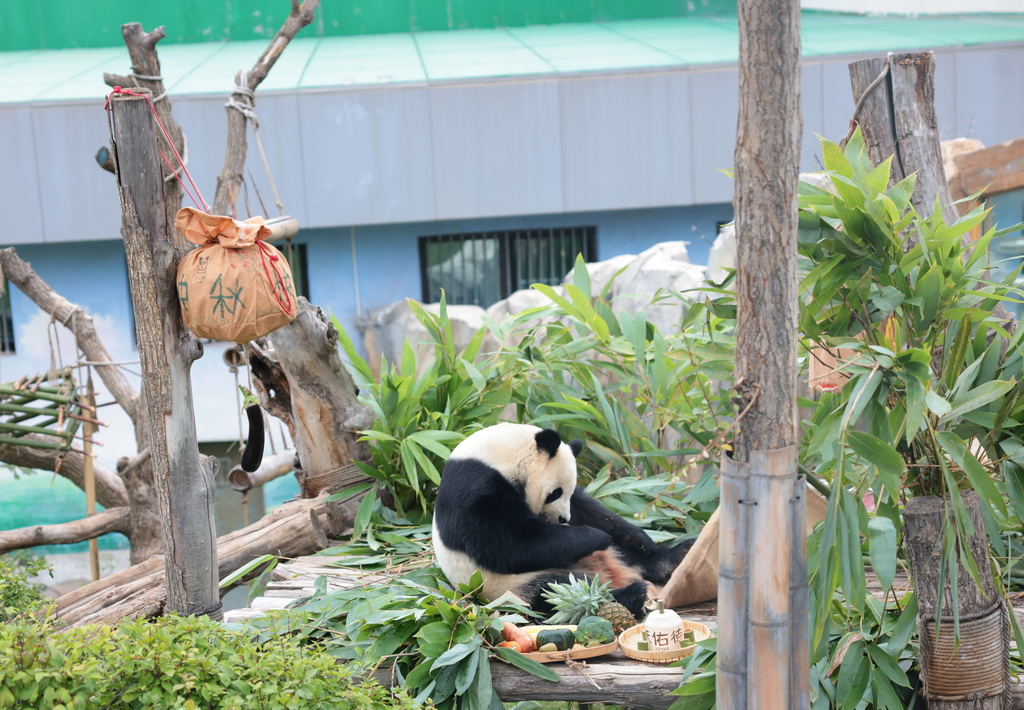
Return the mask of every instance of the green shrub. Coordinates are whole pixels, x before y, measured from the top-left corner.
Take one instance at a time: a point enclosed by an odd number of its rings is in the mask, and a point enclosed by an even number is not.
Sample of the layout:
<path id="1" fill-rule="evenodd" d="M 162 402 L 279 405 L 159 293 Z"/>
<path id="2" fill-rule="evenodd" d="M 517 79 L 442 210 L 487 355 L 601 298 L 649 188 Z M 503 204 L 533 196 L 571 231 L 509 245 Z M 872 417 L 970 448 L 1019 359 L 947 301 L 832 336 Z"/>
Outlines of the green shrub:
<path id="1" fill-rule="evenodd" d="M 43 604 L 45 599 L 39 586 L 29 582 L 29 578 L 49 569 L 49 565 L 42 558 L 26 557 L 22 555 L 1 555 L 0 560 L 0 623 L 7 621 L 19 613 L 37 611 Z"/>
<path id="2" fill-rule="evenodd" d="M 401 710 L 417 708 L 403 691 L 394 694 L 373 682 L 354 679 L 352 673 L 320 650 L 301 645 L 293 638 L 277 635 L 258 645 L 251 637 L 231 631 L 206 618 L 167 616 L 152 622 L 144 620 L 125 621 L 116 626 L 94 626 L 58 631 L 51 619 L 20 617 L 0 626 L 0 707 L 72 709 L 111 708 L 196 708 L 251 709 L 332 707 L 341 709 L 394 708 Z"/>

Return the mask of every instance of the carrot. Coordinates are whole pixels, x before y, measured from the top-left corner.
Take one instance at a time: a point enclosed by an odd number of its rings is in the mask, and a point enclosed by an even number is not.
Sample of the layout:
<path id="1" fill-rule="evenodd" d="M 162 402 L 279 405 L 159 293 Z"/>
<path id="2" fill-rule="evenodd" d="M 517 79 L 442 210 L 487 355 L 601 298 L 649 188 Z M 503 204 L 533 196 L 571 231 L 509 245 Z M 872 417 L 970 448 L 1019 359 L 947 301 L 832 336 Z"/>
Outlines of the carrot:
<path id="1" fill-rule="evenodd" d="M 504 622 L 502 633 L 503 638 L 508 642 L 515 642 L 519 644 L 522 653 L 528 653 L 535 650 L 535 642 L 526 632 L 520 629 L 510 622 Z"/>
<path id="2" fill-rule="evenodd" d="M 519 643 L 514 641 L 508 641 L 497 644 L 499 647 L 510 648 L 517 652 L 522 653 L 521 647 Z"/>

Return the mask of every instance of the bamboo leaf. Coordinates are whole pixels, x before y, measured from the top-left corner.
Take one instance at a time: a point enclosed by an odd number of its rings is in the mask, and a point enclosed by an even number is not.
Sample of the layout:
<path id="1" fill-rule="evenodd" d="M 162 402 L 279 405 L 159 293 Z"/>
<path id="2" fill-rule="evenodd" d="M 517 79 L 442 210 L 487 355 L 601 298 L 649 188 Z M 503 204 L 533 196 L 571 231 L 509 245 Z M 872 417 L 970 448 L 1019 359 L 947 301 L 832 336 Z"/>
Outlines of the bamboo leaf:
<path id="1" fill-rule="evenodd" d="M 871 674 L 871 683 L 874 694 L 874 706 L 876 710 L 882 708 L 886 710 L 904 710 L 904 704 L 901 700 L 887 677 L 878 673 Z"/>
<path id="2" fill-rule="evenodd" d="M 940 418 L 950 411 L 951 407 L 948 401 L 933 390 L 930 389 L 925 392 L 925 402 L 931 412 Z"/>
<path id="3" fill-rule="evenodd" d="M 449 649 L 435 660 L 431 667 L 431 673 L 442 667 L 457 663 L 475 651 L 482 641 L 481 637 L 477 636 L 467 643 L 459 643 Z"/>
<path id="4" fill-rule="evenodd" d="M 892 657 L 899 658 L 909 642 L 911 637 L 917 628 L 917 611 L 918 607 L 916 595 L 912 593 L 904 597 L 903 609 L 890 635 L 888 646 L 889 653 Z"/>
<path id="5" fill-rule="evenodd" d="M 884 590 L 891 588 L 895 576 L 897 559 L 897 536 L 895 526 L 890 519 L 882 517 L 874 517 L 869 520 L 868 526 L 869 534 L 869 554 L 872 566 L 881 583 Z"/>
<path id="6" fill-rule="evenodd" d="M 898 666 L 896 662 L 885 650 L 874 644 L 868 644 L 867 649 L 870 656 L 875 665 L 885 676 L 889 680 L 901 686 L 910 688 L 912 685 L 905 672 Z"/>
<path id="7" fill-rule="evenodd" d="M 1005 461 L 1002 466 L 1002 470 L 1006 486 L 1008 497 L 1012 508 L 1018 519 L 1024 520 L 1024 468 L 1017 464 L 1011 461 Z"/>
<path id="8" fill-rule="evenodd" d="M 998 380 L 986 382 L 974 388 L 952 402 L 952 409 L 942 418 L 948 421 L 986 405 L 1001 397 L 1015 387 L 1017 381 L 1012 380 Z"/>
<path id="9" fill-rule="evenodd" d="M 857 378 L 856 383 L 851 393 L 841 426 L 845 430 L 851 423 L 855 423 L 875 393 L 882 379 L 882 374 L 879 370 L 875 369 Z"/>
<path id="10" fill-rule="evenodd" d="M 247 563 L 221 580 L 219 584 L 220 589 L 227 588 L 242 580 L 249 574 L 265 564 L 271 564 L 267 569 L 272 569 L 276 566 L 278 558 L 274 555 L 270 554 L 264 554 Z"/>
<path id="11" fill-rule="evenodd" d="M 491 650 L 503 660 L 544 680 L 552 682 L 560 682 L 560 676 L 549 668 L 509 648 L 496 647 Z"/>
<path id="12" fill-rule="evenodd" d="M 936 438 L 944 450 L 950 457 L 966 474 L 973 488 L 990 507 L 998 511 L 1005 519 L 1007 512 L 1004 501 L 990 475 L 982 466 L 963 440 L 953 432 L 945 431 L 936 432 Z M 966 508 L 963 515 L 966 517 Z"/>
<path id="13" fill-rule="evenodd" d="M 366 528 L 369 522 L 377 500 L 377 495 L 376 490 L 366 494 L 360 502 L 353 524 L 352 539 L 358 539 Z"/>

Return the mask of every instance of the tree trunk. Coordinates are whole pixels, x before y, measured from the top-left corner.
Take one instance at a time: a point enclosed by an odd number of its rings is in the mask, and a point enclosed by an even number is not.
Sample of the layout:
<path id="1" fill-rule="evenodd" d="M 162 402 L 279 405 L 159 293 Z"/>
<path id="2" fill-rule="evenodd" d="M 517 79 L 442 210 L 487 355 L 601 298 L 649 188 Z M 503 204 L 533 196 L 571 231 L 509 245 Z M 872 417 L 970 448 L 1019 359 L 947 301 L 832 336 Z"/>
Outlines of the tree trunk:
<path id="1" fill-rule="evenodd" d="M 337 490 L 337 485 L 352 485 L 351 476 L 331 477 L 352 460 L 369 461 L 369 451 L 365 442 L 358 442 L 359 431 L 370 427 L 374 419 L 372 411 L 357 400 L 358 389 L 339 356 L 337 331 L 320 310 L 300 297 L 298 316 L 290 323 L 267 336 L 273 345 L 273 355 L 281 372 L 287 379 L 296 452 L 300 467 L 296 472 L 304 497 L 314 497 L 324 490 Z M 276 392 L 282 388 L 278 383 L 263 381 L 263 392 Z M 253 374 L 259 378 L 267 373 L 264 368 L 254 368 Z"/>
<path id="2" fill-rule="evenodd" d="M 921 639 L 921 660 L 924 695 L 933 710 L 1000 710 L 1008 691 L 1008 673 L 1009 643 L 1005 605 L 995 589 L 989 566 L 990 555 L 980 499 L 973 490 L 962 493 L 975 533 L 964 542 L 981 570 L 981 587 L 976 586 L 965 567 L 958 564 L 956 571 L 957 588 L 955 599 L 952 590 L 940 577 L 939 562 L 942 552 L 947 501 L 933 496 L 912 498 L 905 507 L 904 514 L 908 557 L 918 603 L 918 626 Z M 959 614 L 959 643 L 955 637 L 953 614 L 956 606 Z M 941 615 L 940 623 L 936 634 L 936 617 Z"/>
<path id="3" fill-rule="evenodd" d="M 163 25 L 146 34 L 140 23 L 128 23 L 121 26 L 122 36 L 132 62 L 132 74 L 126 76 L 110 74 L 104 74 L 104 81 L 109 86 L 144 88 L 150 90 L 156 112 L 170 139 L 170 145 L 162 134 L 157 138 L 173 166 L 175 152 L 185 160 L 186 152 L 184 136 L 181 128 L 172 115 L 172 105 L 161 75 L 161 67 L 155 45 L 167 35 Z M 169 235 L 176 249 L 185 252 L 195 247 L 174 230 L 175 215 L 180 207 L 183 192 L 180 181 L 188 178 L 180 174 L 181 180 L 174 175 L 166 164 L 162 164 L 165 232 Z"/>
<path id="4" fill-rule="evenodd" d="M 220 613 L 213 514 L 216 458 L 200 456 L 197 445 L 189 370 L 192 362 L 202 354 L 201 345 L 184 329 L 177 301 L 176 276 L 177 258 L 166 228 L 161 163 L 158 153 L 155 124 L 147 98 L 120 94 L 112 97 L 112 134 L 126 252 L 144 386 L 154 478 L 160 509 L 166 560 L 169 609 L 187 615 Z"/>
<path id="5" fill-rule="evenodd" d="M 736 555 L 742 556 L 749 579 L 745 594 L 730 592 L 730 580 L 721 575 L 719 615 L 745 628 L 745 634 L 722 635 L 719 644 L 719 707 L 799 708 L 808 706 L 808 665 L 806 561 L 801 484 L 796 468 L 797 282 L 797 190 L 801 133 L 799 3 L 793 0 L 779 4 L 760 0 L 742 0 L 738 3 L 740 80 L 738 133 L 735 152 L 737 260 L 736 382 L 742 420 L 736 440 L 735 462 L 746 478 L 744 490 L 723 497 L 723 532 L 719 553 L 723 571 L 736 566 Z M 756 543 L 768 538 L 781 543 L 769 546 Z M 738 648 L 743 635 L 747 649 Z"/>

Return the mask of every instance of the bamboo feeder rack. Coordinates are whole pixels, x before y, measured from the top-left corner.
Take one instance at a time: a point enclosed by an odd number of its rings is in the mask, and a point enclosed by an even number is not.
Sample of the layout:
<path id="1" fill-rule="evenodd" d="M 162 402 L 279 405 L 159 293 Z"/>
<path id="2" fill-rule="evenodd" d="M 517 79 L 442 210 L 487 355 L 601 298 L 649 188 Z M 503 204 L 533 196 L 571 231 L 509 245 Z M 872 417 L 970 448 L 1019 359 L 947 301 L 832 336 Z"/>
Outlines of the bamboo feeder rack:
<path id="1" fill-rule="evenodd" d="M 51 450 L 58 456 L 57 471 L 64 455 L 71 450 L 77 435 L 81 423 L 101 424 L 94 419 L 95 409 L 80 400 L 78 389 L 73 377 L 71 367 L 61 369 L 33 376 L 26 376 L 12 383 L 0 384 L 0 444 Z M 45 438 L 29 437 L 31 433 Z"/>

